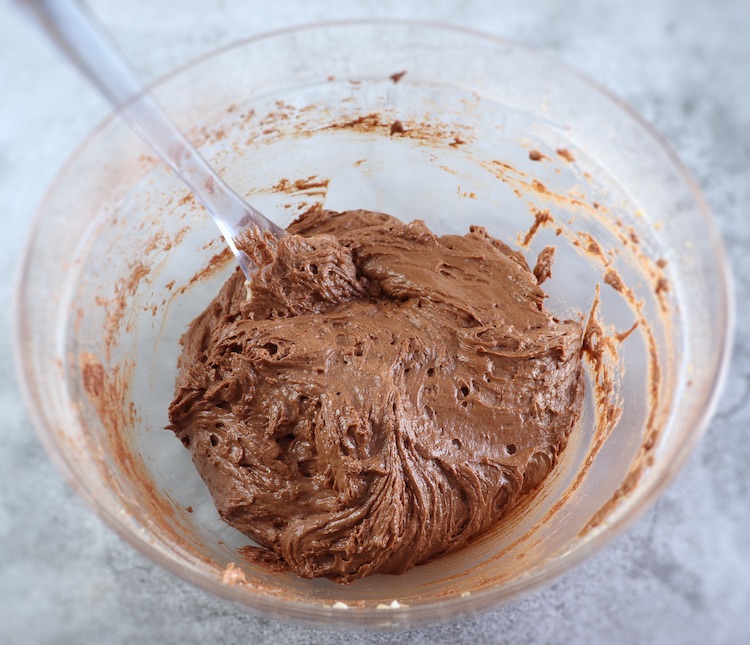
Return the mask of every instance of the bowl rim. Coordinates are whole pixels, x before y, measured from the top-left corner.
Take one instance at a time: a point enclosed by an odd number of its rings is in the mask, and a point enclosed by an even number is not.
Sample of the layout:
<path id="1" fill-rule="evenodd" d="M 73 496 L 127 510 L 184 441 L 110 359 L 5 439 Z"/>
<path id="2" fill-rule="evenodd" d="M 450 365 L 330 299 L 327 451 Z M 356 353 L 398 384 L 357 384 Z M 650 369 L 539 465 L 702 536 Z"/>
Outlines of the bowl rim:
<path id="1" fill-rule="evenodd" d="M 96 139 L 119 118 L 116 112 L 111 112 L 96 125 L 65 160 L 37 206 L 26 236 L 15 273 L 11 318 L 13 353 L 23 401 L 45 451 L 71 487 L 115 534 L 153 562 L 186 581 L 219 597 L 236 602 L 244 608 L 262 614 L 267 613 L 283 620 L 332 629 L 369 627 L 407 629 L 428 623 L 437 624 L 495 607 L 550 583 L 583 562 L 620 534 L 647 510 L 681 469 L 706 430 L 715 410 L 728 373 L 735 330 L 735 300 L 731 268 L 717 224 L 696 180 L 662 135 L 625 101 L 595 80 L 551 55 L 520 42 L 472 28 L 431 21 L 391 19 L 346 19 L 297 24 L 239 39 L 186 61 L 149 83 L 150 91 L 191 68 L 234 49 L 293 33 L 322 29 L 357 27 L 410 27 L 458 33 L 524 52 L 575 77 L 610 101 L 638 125 L 665 154 L 687 188 L 702 219 L 719 272 L 721 311 L 714 312 L 722 324 L 721 352 L 701 412 L 693 421 L 693 429 L 675 453 L 671 463 L 641 489 L 624 511 L 617 514 L 607 526 L 577 548 L 546 564 L 543 569 L 505 584 L 502 588 L 489 588 L 473 593 L 467 598 L 457 596 L 403 608 L 396 612 L 384 612 L 373 607 L 352 607 L 349 611 L 257 594 L 248 603 L 248 595 L 210 575 L 191 569 L 171 558 L 118 520 L 117 516 L 81 484 L 74 465 L 66 457 L 55 435 L 34 403 L 34 370 L 25 359 L 22 349 L 28 323 L 23 310 L 23 286 L 31 264 L 35 241 L 49 202 L 65 182 L 72 166 L 83 157 Z"/>

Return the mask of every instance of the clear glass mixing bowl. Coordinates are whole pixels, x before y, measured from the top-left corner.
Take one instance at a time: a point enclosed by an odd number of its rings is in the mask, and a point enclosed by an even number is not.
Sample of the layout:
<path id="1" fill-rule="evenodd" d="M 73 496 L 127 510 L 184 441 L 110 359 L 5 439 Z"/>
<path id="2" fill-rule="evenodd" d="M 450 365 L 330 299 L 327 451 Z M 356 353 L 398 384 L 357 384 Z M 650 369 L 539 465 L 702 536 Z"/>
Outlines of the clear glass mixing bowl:
<path id="1" fill-rule="evenodd" d="M 446 620 L 504 602 L 567 571 L 615 536 L 651 503 L 684 462 L 710 418 L 727 363 L 732 323 L 729 273 L 717 230 L 695 183 L 661 139 L 622 103 L 574 72 L 520 45 L 462 30 L 419 24 L 383 22 L 330 24 L 299 28 L 237 43 L 181 68 L 155 85 L 156 95 L 230 184 L 282 226 L 310 206 L 377 209 L 407 220 L 422 218 L 438 233 L 464 233 L 472 223 L 513 244 L 523 242 L 539 211 L 551 216 L 522 249 L 531 262 L 547 243 L 558 247 L 547 307 L 561 317 L 585 317 L 601 285 L 600 316 L 609 329 L 621 332 L 640 322 L 610 361 L 621 414 L 612 428 L 601 423 L 590 370 L 585 414 L 557 469 L 537 494 L 497 527 L 463 550 L 397 576 L 377 575 L 344 587 L 326 580 L 306 580 L 245 561 L 238 549 L 250 541 L 221 522 L 187 451 L 165 426 L 173 390 L 180 335 L 211 299 L 234 266 L 212 224 L 171 173 L 114 116 L 103 122 L 70 160 L 46 196 L 32 229 L 19 277 L 15 313 L 18 368 L 31 415 L 48 452 L 77 491 L 119 535 L 166 569 L 216 594 L 277 617 L 328 626 L 407 627 Z M 602 281 L 610 269 L 621 278 L 625 292 Z"/>

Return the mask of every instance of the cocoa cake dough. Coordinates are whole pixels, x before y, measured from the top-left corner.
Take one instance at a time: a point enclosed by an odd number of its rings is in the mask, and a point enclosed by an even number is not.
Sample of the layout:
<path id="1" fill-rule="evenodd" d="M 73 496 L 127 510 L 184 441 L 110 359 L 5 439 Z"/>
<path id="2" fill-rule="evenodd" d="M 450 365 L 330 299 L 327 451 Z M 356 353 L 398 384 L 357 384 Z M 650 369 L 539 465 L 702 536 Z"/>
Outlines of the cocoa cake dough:
<path id="1" fill-rule="evenodd" d="M 399 573 L 459 548 L 491 526 L 549 474 L 579 418 L 583 399 L 582 328 L 579 322 L 555 320 L 543 307 L 545 295 L 538 283 L 550 275 L 551 252 L 546 249 L 535 274 L 521 255 L 476 226 L 466 235 L 435 236 L 420 220 L 407 225 L 388 215 L 363 211 L 336 213 L 317 210 L 294 221 L 284 239 L 259 241 L 251 251 L 262 266 L 248 286 L 239 268 L 184 335 L 175 398 L 169 409 L 170 427 L 189 450 L 222 518 L 265 548 L 302 577 L 324 576 L 343 583 L 373 573 Z"/>

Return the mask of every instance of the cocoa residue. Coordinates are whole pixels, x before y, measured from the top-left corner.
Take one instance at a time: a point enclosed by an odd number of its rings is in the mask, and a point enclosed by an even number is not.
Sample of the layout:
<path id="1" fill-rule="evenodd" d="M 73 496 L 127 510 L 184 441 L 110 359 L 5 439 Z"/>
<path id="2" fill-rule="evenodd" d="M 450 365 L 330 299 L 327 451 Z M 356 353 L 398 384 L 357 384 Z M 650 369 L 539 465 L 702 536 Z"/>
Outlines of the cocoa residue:
<path id="1" fill-rule="evenodd" d="M 369 113 L 342 123 L 337 123 L 329 125 L 326 129 L 349 129 L 363 131 L 371 131 L 382 126 L 379 113 Z"/>
<path id="2" fill-rule="evenodd" d="M 194 203 L 195 201 L 195 197 L 193 193 L 189 192 L 183 196 L 177 203 L 177 206 L 183 206 L 190 203 Z"/>
<path id="3" fill-rule="evenodd" d="M 305 178 L 292 181 L 284 177 L 271 189 L 277 192 L 282 192 L 291 194 L 296 193 L 304 193 L 308 195 L 326 195 L 329 183 L 329 179 L 321 179 L 316 175 L 312 175 Z"/>
<path id="4" fill-rule="evenodd" d="M 616 334 L 616 339 L 621 343 L 625 341 L 639 326 L 639 322 L 637 320 L 630 328 L 625 331 Z"/>
<path id="5" fill-rule="evenodd" d="M 527 247 L 541 226 L 553 223 L 553 218 L 551 215 L 549 210 L 534 210 L 533 213 L 535 220 L 521 243 L 521 246 Z"/>
<path id="6" fill-rule="evenodd" d="M 615 270 L 610 269 L 605 273 L 604 282 L 617 291 L 622 293 L 625 289 L 624 283 L 619 275 Z"/>
<path id="7" fill-rule="evenodd" d="M 83 368 L 83 381 L 84 387 L 90 396 L 99 397 L 102 393 L 104 389 L 104 370 L 101 364 L 95 360 L 94 356 L 90 354 L 86 354 L 82 362 Z"/>
<path id="8" fill-rule="evenodd" d="M 605 266 L 609 263 L 598 241 L 591 235 L 585 232 L 579 232 L 578 237 L 586 251 L 590 254 L 597 257 Z"/>
<path id="9" fill-rule="evenodd" d="M 424 142 L 430 145 L 447 145 L 454 148 L 470 144 L 474 139 L 469 133 L 457 131 L 454 126 L 432 122 L 413 122 L 402 119 L 395 119 L 375 113 L 369 113 L 350 120 L 328 125 L 323 129 L 330 130 L 352 130 L 365 133 L 380 132 L 388 136 L 400 134 L 419 142 Z"/>
<path id="10" fill-rule="evenodd" d="M 178 289 L 178 293 L 184 293 L 195 283 L 206 278 L 219 269 L 224 267 L 229 262 L 234 260 L 234 256 L 232 250 L 227 246 L 210 258 L 207 264 L 192 277 L 189 282 Z"/>
<path id="11" fill-rule="evenodd" d="M 96 415 L 87 415 L 82 410 L 80 419 L 84 428 L 95 418 L 104 427 L 104 432 L 92 431 L 86 433 L 96 442 L 101 476 L 108 482 L 108 487 L 113 490 L 127 513 L 139 518 L 167 542 L 193 557 L 209 563 L 196 546 L 184 538 L 190 531 L 177 513 L 175 505 L 157 489 L 139 453 L 134 449 L 133 440 L 135 429 L 139 421 L 130 392 L 134 366 L 131 362 L 105 367 L 99 357 L 89 352 L 81 352 L 78 358 L 80 371 L 89 402 L 96 411 Z"/>
<path id="12" fill-rule="evenodd" d="M 552 246 L 547 246 L 539 253 L 533 272 L 539 286 L 553 275 L 551 270 L 556 248 Z"/>
<path id="13" fill-rule="evenodd" d="M 390 75 L 390 79 L 392 80 L 394 84 L 398 83 L 405 75 L 407 72 L 407 70 L 404 70 Z"/>
<path id="14" fill-rule="evenodd" d="M 665 278 L 659 278 L 656 285 L 655 289 L 655 293 L 658 295 L 665 293 L 669 291 L 669 281 Z"/>
<path id="15" fill-rule="evenodd" d="M 104 346 L 106 359 L 110 358 L 112 341 L 122 324 L 126 322 L 125 317 L 128 307 L 129 300 L 133 297 L 142 280 L 146 280 L 149 273 L 149 268 L 142 261 L 138 260 L 132 264 L 130 273 L 122 278 L 115 281 L 113 290 L 114 294 L 112 298 L 108 299 L 98 296 L 95 301 L 105 309 L 104 336 Z"/>

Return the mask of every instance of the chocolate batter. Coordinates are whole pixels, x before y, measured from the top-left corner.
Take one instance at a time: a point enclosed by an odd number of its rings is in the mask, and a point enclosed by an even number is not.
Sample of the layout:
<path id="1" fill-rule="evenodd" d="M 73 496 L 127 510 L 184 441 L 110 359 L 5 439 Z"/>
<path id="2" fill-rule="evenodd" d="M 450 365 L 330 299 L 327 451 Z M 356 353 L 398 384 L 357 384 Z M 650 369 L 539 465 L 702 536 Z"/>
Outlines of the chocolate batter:
<path id="1" fill-rule="evenodd" d="M 492 525 L 550 472 L 579 416 L 583 399 L 582 328 L 578 322 L 556 320 L 542 308 L 545 295 L 522 255 L 475 226 L 466 236 L 434 236 L 420 220 L 407 225 L 388 215 L 363 211 L 337 213 L 318 211 L 303 216 L 290 226 L 290 236 L 257 244 L 253 251 L 263 266 L 247 288 L 239 268 L 184 336 L 175 399 L 169 409 L 171 428 L 190 451 L 223 519 L 268 549 L 302 577 L 324 576 L 344 583 L 373 573 L 398 573 L 460 547 Z"/>

